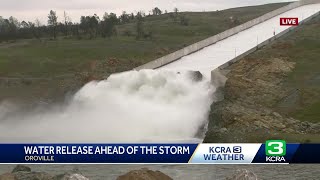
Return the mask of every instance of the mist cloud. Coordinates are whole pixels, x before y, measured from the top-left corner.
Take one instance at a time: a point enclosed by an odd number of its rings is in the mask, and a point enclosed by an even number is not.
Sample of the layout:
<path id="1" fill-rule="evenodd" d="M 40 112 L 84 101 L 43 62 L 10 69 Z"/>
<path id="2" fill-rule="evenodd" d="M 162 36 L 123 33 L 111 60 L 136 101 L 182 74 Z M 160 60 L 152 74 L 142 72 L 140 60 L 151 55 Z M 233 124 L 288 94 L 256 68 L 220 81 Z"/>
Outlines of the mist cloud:
<path id="1" fill-rule="evenodd" d="M 179 74 L 172 71 L 164 71 L 144 70 L 139 72 L 134 71 L 117 74 L 111 76 L 106 80 L 98 82 L 90 82 L 74 95 L 73 99 L 67 104 L 54 107 L 42 111 L 37 110 L 20 113 L 18 112 L 11 113 L 13 105 L 6 103 L 0 103 L 0 142 L 37 143 L 64 143 L 73 142 L 92 143 L 99 142 L 101 143 L 120 142 L 189 142 L 200 141 L 199 130 L 204 133 L 205 127 L 207 123 L 211 104 L 214 99 L 213 93 L 215 89 L 211 86 L 209 81 L 195 82 L 188 75 L 183 73 Z"/>

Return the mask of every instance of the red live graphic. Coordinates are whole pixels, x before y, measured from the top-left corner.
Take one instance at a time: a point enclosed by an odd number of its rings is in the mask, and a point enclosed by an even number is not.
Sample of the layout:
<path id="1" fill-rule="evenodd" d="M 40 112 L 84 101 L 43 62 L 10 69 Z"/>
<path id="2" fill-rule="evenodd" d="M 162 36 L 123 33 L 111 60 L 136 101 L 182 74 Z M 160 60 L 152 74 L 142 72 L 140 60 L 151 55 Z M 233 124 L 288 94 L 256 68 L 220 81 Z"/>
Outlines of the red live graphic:
<path id="1" fill-rule="evenodd" d="M 299 21 L 298 18 L 280 18 L 280 25 L 283 26 L 297 26 L 299 25 Z"/>

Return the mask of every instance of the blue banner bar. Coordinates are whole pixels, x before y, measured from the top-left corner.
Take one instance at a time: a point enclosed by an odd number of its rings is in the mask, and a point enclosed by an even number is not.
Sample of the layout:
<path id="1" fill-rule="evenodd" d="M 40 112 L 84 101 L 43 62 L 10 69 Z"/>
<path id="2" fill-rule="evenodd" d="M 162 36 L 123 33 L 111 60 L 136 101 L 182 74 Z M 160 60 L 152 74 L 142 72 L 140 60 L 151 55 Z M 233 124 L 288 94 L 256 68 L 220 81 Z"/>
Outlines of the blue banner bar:
<path id="1" fill-rule="evenodd" d="M 188 163 L 198 144 L 0 144 L 0 163 L 129 163 Z"/>
<path id="2" fill-rule="evenodd" d="M 320 163 L 320 144 L 287 144 L 282 140 L 271 140 L 263 144 L 172 144 L 0 144 L 0 164 L 6 164 L 11 163 L 15 164 L 26 163 L 30 164 L 43 163 L 51 163 L 60 164 L 65 163 L 70 164 L 75 163 L 84 164 L 99 164 L 103 163 L 111 164 L 115 163 L 128 164 L 135 164 L 139 163 L 144 164 L 173 164 L 190 163 L 213 164 L 235 164 L 266 163 Z"/>

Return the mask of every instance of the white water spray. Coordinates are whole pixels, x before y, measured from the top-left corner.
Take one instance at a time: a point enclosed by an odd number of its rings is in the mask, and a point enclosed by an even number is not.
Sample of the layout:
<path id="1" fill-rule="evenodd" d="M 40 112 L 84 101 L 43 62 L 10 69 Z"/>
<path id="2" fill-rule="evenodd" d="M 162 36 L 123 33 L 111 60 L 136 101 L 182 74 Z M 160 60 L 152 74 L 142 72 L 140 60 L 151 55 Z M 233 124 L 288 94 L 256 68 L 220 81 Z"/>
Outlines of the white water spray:
<path id="1" fill-rule="evenodd" d="M 144 70 L 142 71 L 133 71 L 112 75 L 106 80 L 98 82 L 91 82 L 87 84 L 78 92 L 74 96 L 70 102 L 66 105 L 52 108 L 43 112 L 36 112 L 11 115 L 6 114 L 4 107 L 0 107 L 0 142 L 43 143 L 80 142 L 87 143 L 136 142 L 192 142 L 201 127 L 205 126 L 207 122 L 211 104 L 213 100 L 212 95 L 214 89 L 208 81 L 195 82 L 185 73 L 178 73 L 170 71 L 164 71 Z"/>

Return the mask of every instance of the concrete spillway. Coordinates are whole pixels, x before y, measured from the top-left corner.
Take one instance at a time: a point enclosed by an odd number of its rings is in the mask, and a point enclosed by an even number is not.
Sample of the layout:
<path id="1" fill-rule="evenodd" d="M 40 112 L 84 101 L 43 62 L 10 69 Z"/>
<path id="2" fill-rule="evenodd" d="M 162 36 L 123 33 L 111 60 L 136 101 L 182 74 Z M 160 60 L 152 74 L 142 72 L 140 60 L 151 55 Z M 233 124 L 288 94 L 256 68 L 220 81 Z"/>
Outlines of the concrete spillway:
<path id="1" fill-rule="evenodd" d="M 249 22 L 192 45 L 142 66 L 136 69 L 154 69 L 160 67 L 171 71 L 155 71 L 151 70 L 137 71 L 132 71 L 111 75 L 107 80 L 90 82 L 83 87 L 64 105 L 25 111 L 20 112 L 18 107 L 10 103 L 0 102 L 0 143 L 22 142 L 35 143 L 66 143 L 70 142 L 81 143 L 114 142 L 118 143 L 183 142 L 201 142 L 205 131 L 212 102 L 217 98 L 212 95 L 215 90 L 208 80 L 199 81 L 190 77 L 189 73 L 178 73 L 174 71 L 187 70 L 199 70 L 206 76 L 210 77 L 210 72 L 221 65 L 233 59 L 237 56 L 255 47 L 262 42 L 277 34 L 281 34 L 289 27 L 279 27 L 279 17 L 298 17 L 302 20 L 314 14 L 320 10 L 320 4 L 301 6 L 297 3 L 272 12 Z M 273 17 L 283 12 L 287 12 L 279 16 Z"/>
<path id="2" fill-rule="evenodd" d="M 294 9 L 281 14 L 270 19 L 264 22 L 247 29 L 207 47 L 192 54 L 185 56 L 178 60 L 166 65 L 159 68 L 160 69 L 183 70 L 193 70 L 199 71 L 206 76 L 209 77 L 212 70 L 213 70 L 236 57 L 241 54 L 255 47 L 262 42 L 284 31 L 290 27 L 288 26 L 280 26 L 280 17 L 298 17 L 300 22 L 309 17 L 319 12 L 320 8 L 320 3 L 316 4 L 313 4 L 301 6 Z"/>

